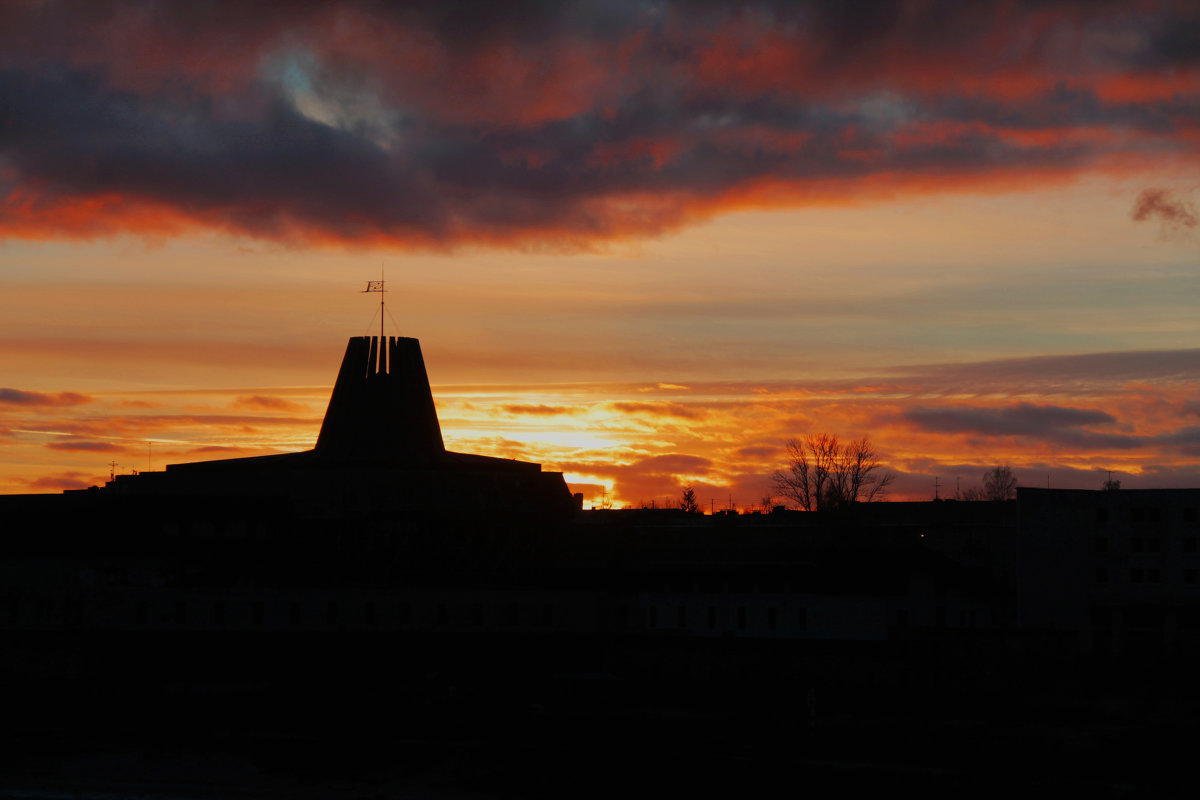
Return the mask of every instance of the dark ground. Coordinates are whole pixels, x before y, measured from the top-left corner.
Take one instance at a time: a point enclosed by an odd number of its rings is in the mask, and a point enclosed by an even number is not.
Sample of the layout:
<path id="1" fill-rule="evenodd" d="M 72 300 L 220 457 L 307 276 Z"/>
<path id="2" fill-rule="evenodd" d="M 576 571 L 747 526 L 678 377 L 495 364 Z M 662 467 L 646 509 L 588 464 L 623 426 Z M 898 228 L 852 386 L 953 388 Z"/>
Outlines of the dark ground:
<path id="1" fill-rule="evenodd" d="M 424 642 L 419 652 L 388 659 L 345 643 L 248 654 L 257 668 L 240 667 L 227 648 L 179 652 L 178 642 L 124 643 L 108 638 L 100 649 L 8 642 L 6 664 L 38 662 L 40 668 L 4 671 L 0 797 L 329 798 L 606 797 L 636 795 L 751 797 L 793 796 L 810 791 L 858 796 L 919 791 L 921 797 L 1005 797 L 1072 793 L 1104 798 L 1193 796 L 1195 748 L 1200 742 L 1200 700 L 1191 663 L 990 665 L 972 670 L 954 660 L 887 661 L 866 653 L 747 657 L 725 670 L 678 670 L 697 652 L 654 653 L 661 670 L 635 670 L 612 657 L 600 672 L 576 671 L 565 641 L 507 662 L 473 645 L 469 652 L 447 640 Z"/>

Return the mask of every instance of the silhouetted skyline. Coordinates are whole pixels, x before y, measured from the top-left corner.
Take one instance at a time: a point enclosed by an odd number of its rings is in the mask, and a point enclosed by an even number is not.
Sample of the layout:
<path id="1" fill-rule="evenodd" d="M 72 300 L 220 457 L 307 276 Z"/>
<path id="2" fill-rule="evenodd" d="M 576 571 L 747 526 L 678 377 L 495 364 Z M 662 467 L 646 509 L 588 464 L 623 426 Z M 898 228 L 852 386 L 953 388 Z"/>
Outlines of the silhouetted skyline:
<path id="1" fill-rule="evenodd" d="M 790 438 L 820 431 L 873 439 L 902 499 L 932 497 L 935 485 L 976 484 L 987 467 L 1009 462 L 1025 486 L 1098 488 L 1110 472 L 1130 489 L 1200 484 L 1200 291 L 1196 202 L 1200 85 L 1194 4 L 990 3 L 503 4 L 206 4 L 62 1 L 4 6 L 0 29 L 0 493 L 47 492 L 102 483 L 114 461 L 119 472 L 196 459 L 301 451 L 313 447 L 344 339 L 379 329 L 357 288 L 385 265 L 390 286 L 387 334 L 422 338 L 447 447 L 538 462 L 564 472 L 572 489 L 630 504 L 669 499 L 693 484 L 702 503 L 758 504 Z"/>

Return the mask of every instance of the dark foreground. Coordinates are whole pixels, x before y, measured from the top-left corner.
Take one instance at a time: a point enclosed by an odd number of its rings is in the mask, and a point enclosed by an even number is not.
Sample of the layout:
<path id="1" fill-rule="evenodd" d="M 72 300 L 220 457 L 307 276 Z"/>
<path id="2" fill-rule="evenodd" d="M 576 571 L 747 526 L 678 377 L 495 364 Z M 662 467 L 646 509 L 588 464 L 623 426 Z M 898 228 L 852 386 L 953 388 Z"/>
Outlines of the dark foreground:
<path id="1" fill-rule="evenodd" d="M 109 637 L 94 650 L 71 643 L 9 641 L 5 649 L 3 746 L 0 750 L 0 797 L 159 798 L 313 797 L 326 798 L 709 796 L 883 795 L 919 790 L 921 797 L 1002 797 L 1078 793 L 1104 798 L 1194 796 L 1194 751 L 1200 740 L 1200 694 L 1193 685 L 1194 665 L 1173 663 L 967 664 L 947 656 L 921 663 L 875 652 L 745 652 L 714 670 L 714 654 L 657 647 L 653 654 L 610 647 L 603 671 L 573 669 L 597 658 L 569 640 L 530 646 L 506 640 L 467 647 L 450 639 L 421 641 L 406 654 L 386 653 L 363 642 L 324 640 L 262 650 L 199 646 L 169 639 L 122 642 Z M 704 675 L 680 666 L 704 658 Z"/>

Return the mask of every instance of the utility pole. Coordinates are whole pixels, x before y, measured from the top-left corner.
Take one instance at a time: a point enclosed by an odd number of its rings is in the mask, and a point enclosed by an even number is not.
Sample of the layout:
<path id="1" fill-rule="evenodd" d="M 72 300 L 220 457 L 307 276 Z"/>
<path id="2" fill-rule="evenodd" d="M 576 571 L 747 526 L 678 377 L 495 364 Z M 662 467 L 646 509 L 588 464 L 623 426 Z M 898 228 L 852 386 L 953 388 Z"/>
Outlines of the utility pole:
<path id="1" fill-rule="evenodd" d="M 939 500 L 939 489 L 940 485 L 938 476 L 935 476 L 935 500 Z"/>

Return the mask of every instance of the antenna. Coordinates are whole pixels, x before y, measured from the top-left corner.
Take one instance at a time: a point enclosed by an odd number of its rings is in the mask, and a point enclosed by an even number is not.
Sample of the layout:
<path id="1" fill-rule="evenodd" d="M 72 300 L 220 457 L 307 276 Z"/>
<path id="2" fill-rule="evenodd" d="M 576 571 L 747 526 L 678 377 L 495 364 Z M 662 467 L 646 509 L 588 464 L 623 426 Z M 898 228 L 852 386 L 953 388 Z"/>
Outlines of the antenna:
<path id="1" fill-rule="evenodd" d="M 368 281 L 367 288 L 361 293 L 369 293 L 376 292 L 381 293 L 380 308 L 380 323 L 381 327 L 380 338 L 380 347 L 383 347 L 385 339 L 384 334 L 385 309 L 383 293 L 386 293 L 383 264 L 381 262 L 381 279 L 377 281 Z"/>

